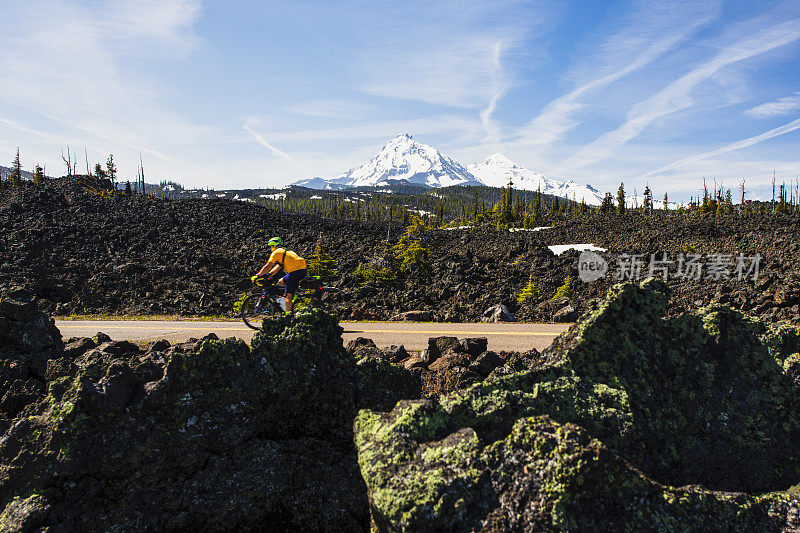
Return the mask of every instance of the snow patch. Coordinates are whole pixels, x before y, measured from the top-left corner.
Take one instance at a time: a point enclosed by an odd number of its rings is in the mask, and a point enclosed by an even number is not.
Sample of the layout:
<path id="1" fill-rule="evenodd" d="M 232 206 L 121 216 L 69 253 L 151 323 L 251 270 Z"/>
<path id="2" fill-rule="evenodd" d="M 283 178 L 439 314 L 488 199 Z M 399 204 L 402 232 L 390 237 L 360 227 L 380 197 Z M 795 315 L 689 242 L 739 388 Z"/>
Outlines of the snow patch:
<path id="1" fill-rule="evenodd" d="M 276 193 L 274 194 L 264 194 L 258 195 L 262 198 L 270 199 L 275 200 L 282 200 L 286 199 L 287 193 Z"/>
<path id="2" fill-rule="evenodd" d="M 509 228 L 508 232 L 527 231 L 536 232 L 547 229 L 553 229 L 552 225 L 547 227 L 523 228 Z"/>
<path id="3" fill-rule="evenodd" d="M 583 244 L 577 244 L 555 245 L 547 246 L 555 255 L 560 255 L 566 251 L 573 249 L 579 251 L 587 251 L 604 252 L 608 251 L 604 248 L 598 247 L 592 244 L 585 243 Z"/>

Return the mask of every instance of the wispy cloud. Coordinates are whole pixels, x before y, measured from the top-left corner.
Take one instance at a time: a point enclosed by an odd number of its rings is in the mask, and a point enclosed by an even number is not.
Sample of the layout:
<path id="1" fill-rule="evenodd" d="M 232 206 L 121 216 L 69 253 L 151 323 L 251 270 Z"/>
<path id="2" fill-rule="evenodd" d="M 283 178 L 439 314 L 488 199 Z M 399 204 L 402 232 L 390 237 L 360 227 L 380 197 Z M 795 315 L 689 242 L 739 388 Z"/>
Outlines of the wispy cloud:
<path id="1" fill-rule="evenodd" d="M 254 130 L 252 126 L 254 122 L 254 118 L 251 118 L 244 124 L 243 129 L 249 133 L 253 137 L 255 141 L 269 150 L 275 155 L 288 161 L 298 168 L 301 168 L 299 164 L 288 154 L 269 143 L 261 134 Z"/>
<path id="2" fill-rule="evenodd" d="M 132 154 L 141 150 L 168 161 L 172 159 L 161 150 L 165 145 L 191 142 L 206 137 L 211 130 L 182 118 L 164 102 L 165 89 L 135 66 L 145 57 L 149 63 L 182 60 L 202 45 L 193 28 L 200 11 L 200 0 L 112 0 L 100 6 L 69 0 L 33 0 L 4 6 L 4 22 L 15 28 L 15 33 L 0 38 L 0 105 L 37 114 L 73 129 L 72 135 L 80 131 L 104 142 L 108 150 L 129 149 Z M 33 122 L 28 129 L 38 130 Z"/>
<path id="3" fill-rule="evenodd" d="M 538 115 L 517 132 L 517 140 L 523 144 L 545 148 L 564 138 L 567 132 L 582 122 L 576 115 L 588 105 L 582 99 L 648 65 L 684 41 L 718 16 L 719 2 L 685 3 L 661 1 L 657 2 L 648 1 L 639 3 L 620 25 L 618 29 L 599 46 L 600 52 L 584 65 L 580 77 L 586 77 L 587 72 L 600 73 L 599 77 L 587 81 L 567 94 L 552 101 Z"/>
<path id="4" fill-rule="evenodd" d="M 748 147 L 787 133 L 800 129 L 800 119 L 798 119 L 758 135 L 732 143 L 716 149 L 679 160 L 647 173 L 640 176 L 643 178 L 663 173 L 669 170 L 684 166 L 691 163 Z"/>
<path id="5" fill-rule="evenodd" d="M 500 141 L 500 131 L 498 126 L 492 119 L 492 115 L 496 109 L 499 99 L 504 95 L 508 88 L 508 84 L 502 79 L 503 72 L 501 63 L 502 41 L 495 42 L 494 51 L 491 60 L 493 76 L 493 91 L 487 106 L 480 114 L 481 121 L 486 134 L 485 142 L 492 143 Z"/>
<path id="6" fill-rule="evenodd" d="M 696 86 L 705 81 L 727 66 L 753 57 L 800 39 L 800 19 L 793 19 L 770 27 L 745 38 L 737 36 L 735 44 L 731 44 L 722 49 L 714 58 L 699 65 L 683 76 L 672 82 L 665 88 L 649 98 L 637 104 L 628 112 L 625 123 L 615 130 L 604 134 L 581 149 L 574 155 L 558 166 L 558 170 L 564 174 L 594 163 L 608 157 L 613 151 L 636 137 L 650 125 L 661 118 L 691 106 L 693 102 L 689 94 Z"/>
<path id="7" fill-rule="evenodd" d="M 560 10 L 555 2 L 545 0 L 535 3 L 522 0 L 499 0 L 489 3 L 478 0 L 447 0 L 440 2 L 409 0 L 392 8 L 382 7 L 377 19 L 362 20 L 357 32 L 364 33 L 364 49 L 360 54 L 357 78 L 364 80 L 358 84 L 369 94 L 446 106 L 469 108 L 482 108 L 498 94 L 498 42 L 502 42 L 502 52 L 514 49 L 523 40 L 548 29 Z"/>
<path id="8" fill-rule="evenodd" d="M 764 118 L 777 116 L 787 114 L 793 111 L 800 109 L 800 92 L 796 92 L 793 96 L 781 98 L 775 101 L 762 104 L 745 111 L 745 114 L 757 118 Z"/>

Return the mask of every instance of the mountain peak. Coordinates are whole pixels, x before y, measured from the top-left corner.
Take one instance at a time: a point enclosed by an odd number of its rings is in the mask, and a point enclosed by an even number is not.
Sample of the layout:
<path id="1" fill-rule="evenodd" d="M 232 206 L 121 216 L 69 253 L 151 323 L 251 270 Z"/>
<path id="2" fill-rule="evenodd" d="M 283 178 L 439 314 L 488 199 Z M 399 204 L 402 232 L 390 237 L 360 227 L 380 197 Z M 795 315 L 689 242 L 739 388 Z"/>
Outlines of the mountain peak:
<path id="1" fill-rule="evenodd" d="M 552 195 L 578 201 L 585 200 L 588 204 L 599 205 L 603 197 L 594 189 L 589 186 L 581 186 L 572 180 L 560 181 L 547 177 L 523 167 L 519 166 L 502 154 L 496 153 L 480 163 L 469 165 L 467 170 L 484 184 L 493 187 L 506 187 L 511 179 L 514 189 L 533 191 L 539 190 L 544 194 Z"/>
<path id="2" fill-rule="evenodd" d="M 416 141 L 410 133 L 401 133 L 387 142 L 381 150 L 366 163 L 343 174 L 330 182 L 350 187 L 367 186 L 385 186 L 394 183 L 402 183 L 422 185 L 429 187 L 441 187 L 455 185 L 481 185 L 463 166 L 442 154 L 433 147 Z"/>
<path id="3" fill-rule="evenodd" d="M 495 165 L 507 167 L 517 167 L 516 163 L 515 163 L 503 154 L 499 153 L 495 153 L 488 157 L 484 162 L 484 164 L 489 165 Z"/>
<path id="4" fill-rule="evenodd" d="M 407 133 L 401 133 L 396 136 L 388 141 L 386 145 L 404 144 L 410 142 L 415 142 L 412 135 Z"/>

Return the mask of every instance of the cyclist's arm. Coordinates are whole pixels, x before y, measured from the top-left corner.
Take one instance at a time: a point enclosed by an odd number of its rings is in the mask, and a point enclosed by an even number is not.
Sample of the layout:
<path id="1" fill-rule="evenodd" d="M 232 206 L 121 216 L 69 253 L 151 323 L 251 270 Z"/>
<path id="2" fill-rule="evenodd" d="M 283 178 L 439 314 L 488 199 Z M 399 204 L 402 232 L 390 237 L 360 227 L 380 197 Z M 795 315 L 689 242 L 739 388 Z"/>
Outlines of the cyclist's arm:
<path id="1" fill-rule="evenodd" d="M 257 274 L 259 276 L 273 275 L 277 273 L 281 268 L 280 264 L 271 262 L 265 265 Z"/>

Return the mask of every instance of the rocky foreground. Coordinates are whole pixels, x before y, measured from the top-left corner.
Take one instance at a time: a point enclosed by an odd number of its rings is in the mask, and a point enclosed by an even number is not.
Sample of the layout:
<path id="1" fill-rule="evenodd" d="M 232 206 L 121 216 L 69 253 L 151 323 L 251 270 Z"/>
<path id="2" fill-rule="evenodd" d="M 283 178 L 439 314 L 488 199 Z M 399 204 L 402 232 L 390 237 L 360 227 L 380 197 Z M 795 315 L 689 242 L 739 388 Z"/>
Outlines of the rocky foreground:
<path id="1" fill-rule="evenodd" d="M 343 349 L 338 321 L 319 309 L 266 321 L 250 347 L 238 340 L 209 338 L 172 346 L 164 340 L 142 347 L 102 336 L 64 341 L 50 319 L 37 310 L 34 296 L 25 290 L 6 294 L 0 301 L 0 510 L 0 531 L 145 530 L 410 530 L 733 530 L 788 531 L 800 529 L 800 500 L 794 487 L 800 480 L 800 330 L 793 325 L 768 326 L 726 306 L 710 306 L 698 313 L 667 319 L 668 287 L 651 280 L 641 285 L 621 284 L 542 354 L 491 355 L 478 340 L 434 340 L 422 358 L 396 349 L 381 351 L 363 340 Z M 423 390 L 435 373 L 439 386 Z M 476 377 L 458 382 L 466 372 Z"/>
<path id="2" fill-rule="evenodd" d="M 343 289 L 327 303 L 343 319 L 389 319 L 402 312 L 419 311 L 431 321 L 479 321 L 489 307 L 505 304 L 518 320 L 573 321 L 616 281 L 611 271 L 605 279 L 587 284 L 577 281 L 577 251 L 554 256 L 547 245 L 589 242 L 606 249 L 609 261 L 622 254 L 667 255 L 674 261 L 679 254 L 763 256 L 758 280 L 670 280 L 675 313 L 694 310 L 712 303 L 726 303 L 767 321 L 790 320 L 800 325 L 800 242 L 797 237 L 797 219 L 788 216 L 648 217 L 643 216 L 570 218 L 546 224 L 555 227 L 537 232 L 511 232 L 482 228 L 462 230 L 428 230 L 420 240 L 430 252 L 431 275 L 410 274 L 391 284 L 361 283 L 354 274 L 360 263 L 369 265 L 381 256 L 377 250 L 388 234 L 395 243 L 404 228 L 368 221 L 341 221 L 288 213 L 232 200 L 167 200 L 124 196 L 108 197 L 85 191 L 72 179 L 66 178 L 5 191 L 0 200 L 0 291 L 20 284 L 38 295 L 40 309 L 50 314 L 170 314 L 188 316 L 231 315 L 234 303 L 249 286 L 248 278 L 269 256 L 266 239 L 280 234 L 289 247 L 308 258 L 321 238 L 333 258 L 339 261 L 338 276 L 327 282 Z M 531 279 L 539 292 L 520 305 L 516 299 Z M 570 275 L 573 279 L 571 295 L 552 300 L 557 289 Z"/>

